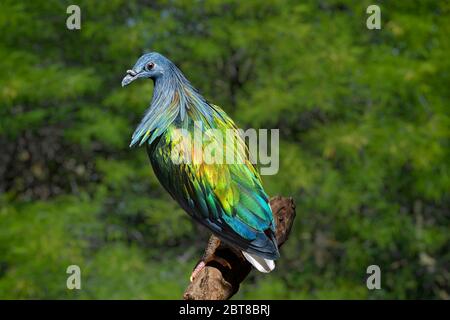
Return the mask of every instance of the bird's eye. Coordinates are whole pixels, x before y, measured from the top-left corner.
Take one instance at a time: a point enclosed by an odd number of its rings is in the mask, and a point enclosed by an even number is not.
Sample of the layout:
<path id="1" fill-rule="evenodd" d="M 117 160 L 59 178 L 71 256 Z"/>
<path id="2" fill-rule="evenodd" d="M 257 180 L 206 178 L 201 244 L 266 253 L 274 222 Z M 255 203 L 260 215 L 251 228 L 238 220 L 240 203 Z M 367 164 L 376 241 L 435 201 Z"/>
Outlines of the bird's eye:
<path id="1" fill-rule="evenodd" d="M 149 71 L 153 69 L 154 68 L 154 64 L 153 62 L 149 62 L 145 67 L 146 71 Z"/>

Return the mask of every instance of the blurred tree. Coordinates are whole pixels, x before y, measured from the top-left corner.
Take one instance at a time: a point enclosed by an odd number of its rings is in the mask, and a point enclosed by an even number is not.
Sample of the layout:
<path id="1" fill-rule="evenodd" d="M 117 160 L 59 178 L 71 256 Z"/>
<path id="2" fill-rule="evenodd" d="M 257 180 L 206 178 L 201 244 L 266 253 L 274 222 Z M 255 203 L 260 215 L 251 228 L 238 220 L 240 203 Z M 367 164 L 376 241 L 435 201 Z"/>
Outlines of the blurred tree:
<path id="1" fill-rule="evenodd" d="M 0 148 L 0 298 L 180 298 L 192 267 L 200 254 L 208 234 L 191 223 L 187 216 L 160 187 L 151 170 L 143 150 L 128 150 L 129 138 L 149 102 L 152 85 L 144 80 L 123 91 L 119 85 L 124 72 L 143 51 L 159 51 L 174 60 L 203 95 L 227 109 L 242 127 L 281 128 L 280 173 L 263 178 L 269 194 L 293 195 L 297 203 L 297 220 L 276 271 L 268 275 L 252 275 L 237 298 L 449 298 L 450 153 L 449 74 L 449 3 L 430 1 L 381 2 L 381 30 L 366 29 L 368 1 L 333 0 L 327 1 L 241 1 L 233 0 L 193 1 L 173 0 L 145 1 L 2 1 L 0 5 Z M 82 267 L 82 291 L 66 290 L 66 267 L 72 263 Z M 377 263 L 382 271 L 382 290 L 368 291 L 365 285 L 366 267 Z M 66 29 L 66 7 L 72 3 L 81 6 L 81 31 Z"/>

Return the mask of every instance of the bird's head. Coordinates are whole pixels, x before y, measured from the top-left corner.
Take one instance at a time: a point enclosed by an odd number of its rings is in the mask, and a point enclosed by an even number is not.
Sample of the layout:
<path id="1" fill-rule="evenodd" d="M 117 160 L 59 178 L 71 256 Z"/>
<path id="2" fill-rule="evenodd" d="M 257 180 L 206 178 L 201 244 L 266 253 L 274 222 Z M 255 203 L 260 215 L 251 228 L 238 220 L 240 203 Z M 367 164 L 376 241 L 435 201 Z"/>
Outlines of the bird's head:
<path id="1" fill-rule="evenodd" d="M 154 80 L 162 76 L 165 72 L 169 72 L 171 62 L 166 58 L 162 55 L 156 52 L 152 52 L 143 55 L 139 58 L 131 70 L 127 70 L 127 75 L 123 78 L 122 83 L 122 87 L 126 86 L 135 80 L 139 78 L 150 78 Z"/>

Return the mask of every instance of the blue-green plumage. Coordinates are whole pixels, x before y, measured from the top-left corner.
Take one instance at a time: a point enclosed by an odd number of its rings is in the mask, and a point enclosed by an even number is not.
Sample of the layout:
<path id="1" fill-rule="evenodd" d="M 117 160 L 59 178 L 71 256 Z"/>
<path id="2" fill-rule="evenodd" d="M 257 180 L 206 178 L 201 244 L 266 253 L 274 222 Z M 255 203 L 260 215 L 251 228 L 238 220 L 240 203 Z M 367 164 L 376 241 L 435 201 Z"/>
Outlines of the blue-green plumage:
<path id="1" fill-rule="evenodd" d="M 237 129 L 232 120 L 218 107 L 207 102 L 189 82 L 174 64 L 158 53 L 151 53 L 142 56 L 124 79 L 121 85 L 125 85 L 138 78 L 150 78 L 154 80 L 154 91 L 151 105 L 132 137 L 131 146 L 146 144 L 149 158 L 155 173 L 162 185 L 192 218 L 209 229 L 220 238 L 226 242 L 241 249 L 248 260 L 260 270 L 266 272 L 273 269 L 273 263 L 260 269 L 257 262 L 251 260 L 262 258 L 270 260 L 278 259 L 279 255 L 275 237 L 275 224 L 267 196 L 262 187 L 259 176 L 248 158 L 243 140 L 238 136 L 237 144 L 244 148 L 232 147 L 234 152 L 244 161 L 233 163 L 216 163 L 174 162 L 172 156 L 175 149 L 185 142 L 179 135 L 179 129 L 183 129 L 190 133 L 199 128 L 213 141 L 219 137 L 215 136 L 229 129 Z"/>

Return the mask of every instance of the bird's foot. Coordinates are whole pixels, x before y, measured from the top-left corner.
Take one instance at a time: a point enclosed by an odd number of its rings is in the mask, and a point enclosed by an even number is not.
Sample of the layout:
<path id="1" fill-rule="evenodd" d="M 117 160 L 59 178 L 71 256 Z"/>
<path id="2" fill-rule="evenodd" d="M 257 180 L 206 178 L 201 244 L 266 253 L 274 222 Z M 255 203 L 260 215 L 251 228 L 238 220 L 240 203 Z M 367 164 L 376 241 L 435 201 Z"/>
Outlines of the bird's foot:
<path id="1" fill-rule="evenodd" d="M 209 262 L 214 261 L 220 264 L 224 267 L 231 269 L 231 266 L 229 262 L 223 258 L 218 256 L 214 254 L 212 254 L 207 257 L 202 258 L 202 260 L 197 264 L 192 273 L 190 277 L 190 283 L 191 281 L 192 283 L 195 278 L 199 274 L 202 269 L 204 269 Z"/>
<path id="2" fill-rule="evenodd" d="M 200 261 L 196 266 L 192 272 L 190 278 L 190 282 L 194 282 L 193 281 L 198 274 L 206 265 L 204 261 Z"/>

